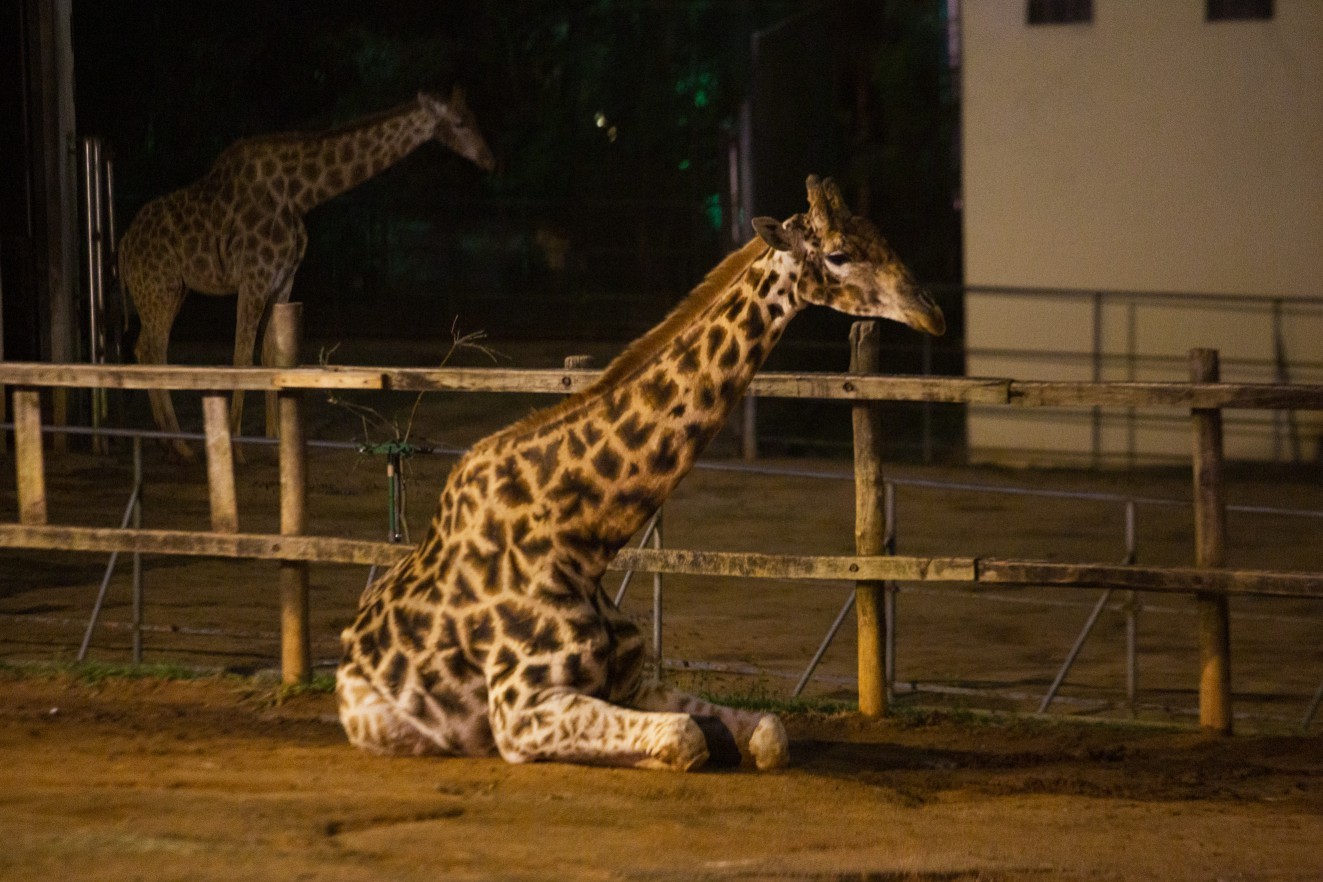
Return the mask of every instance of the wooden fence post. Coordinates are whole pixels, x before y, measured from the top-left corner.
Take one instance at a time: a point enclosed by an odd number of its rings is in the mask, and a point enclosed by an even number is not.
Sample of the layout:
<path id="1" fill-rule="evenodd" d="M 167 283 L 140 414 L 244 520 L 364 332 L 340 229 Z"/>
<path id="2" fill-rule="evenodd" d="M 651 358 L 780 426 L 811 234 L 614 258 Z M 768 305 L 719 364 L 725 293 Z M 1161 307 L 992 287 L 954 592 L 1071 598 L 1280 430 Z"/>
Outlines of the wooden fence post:
<path id="1" fill-rule="evenodd" d="M 214 532 L 238 533 L 238 520 L 234 470 L 234 460 L 228 401 L 228 396 L 220 392 L 207 392 L 202 397 L 211 518 L 211 527 Z"/>
<path id="2" fill-rule="evenodd" d="M 1225 508 L 1223 470 L 1223 435 L 1221 410 L 1195 408 L 1192 412 L 1194 442 L 1193 463 L 1193 492 L 1195 525 L 1196 565 L 1202 567 L 1222 567 L 1225 562 Z M 1233 728 L 1232 714 L 1229 606 L 1227 597 L 1221 594 L 1201 593 L 1196 596 L 1199 618 L 1200 666 L 1200 724 L 1206 730 L 1230 735 Z M 1218 350 L 1193 348 L 1189 354 L 1191 382 L 1219 382 Z"/>
<path id="3" fill-rule="evenodd" d="M 19 520 L 22 525 L 43 525 L 47 523 L 46 481 L 45 482 L 40 393 L 36 388 L 20 387 L 13 390 L 13 397 L 16 473 Z"/>
<path id="4" fill-rule="evenodd" d="M 306 529 L 306 444 L 302 410 L 302 391 L 284 390 L 278 393 L 279 450 L 281 501 L 281 535 L 302 535 Z M 282 683 L 292 684 L 309 681 L 311 675 L 311 656 L 308 599 L 309 585 L 308 562 L 286 560 L 279 563 L 281 610 Z M 301 338 L 301 303 L 275 304 L 271 317 L 275 367 L 295 367 L 298 363 Z"/>
<path id="5" fill-rule="evenodd" d="M 884 481 L 882 472 L 881 423 L 879 408 L 875 402 L 865 402 L 852 407 L 856 516 L 855 538 L 857 555 L 881 555 L 885 549 L 885 516 L 883 508 Z M 860 712 L 866 716 L 877 717 L 886 713 L 884 581 L 861 580 L 856 582 L 856 614 L 858 634 L 858 695 Z M 876 322 L 855 322 L 851 328 L 851 373 L 876 374 L 880 367 L 880 337 Z"/>

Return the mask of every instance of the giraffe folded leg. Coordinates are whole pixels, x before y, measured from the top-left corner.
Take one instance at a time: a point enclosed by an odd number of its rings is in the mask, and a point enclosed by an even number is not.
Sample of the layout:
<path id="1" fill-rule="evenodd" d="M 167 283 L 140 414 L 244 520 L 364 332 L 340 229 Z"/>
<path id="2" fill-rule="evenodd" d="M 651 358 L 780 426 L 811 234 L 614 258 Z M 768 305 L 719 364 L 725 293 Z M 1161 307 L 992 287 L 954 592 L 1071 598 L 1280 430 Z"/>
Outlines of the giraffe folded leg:
<path id="1" fill-rule="evenodd" d="M 496 753 L 480 695 L 471 698 L 453 694 L 450 708 L 443 707 L 431 696 L 419 689 L 417 681 L 413 679 L 402 687 L 398 697 L 392 698 L 381 691 L 354 662 L 341 664 L 337 671 L 336 688 L 339 717 L 351 745 L 382 755 L 490 756 Z"/>
<path id="2" fill-rule="evenodd" d="M 646 712 L 620 707 L 594 697 L 566 690 L 552 689 L 528 697 L 512 706 L 493 701 L 489 705 L 493 731 L 500 754 L 509 762 L 556 761 L 660 770 L 689 771 L 704 765 L 710 755 L 701 729 L 689 714 Z"/>
<path id="3" fill-rule="evenodd" d="M 760 771 L 786 766 L 789 758 L 788 739 L 782 724 L 775 715 L 735 709 L 712 703 L 655 681 L 642 683 L 627 703 L 642 710 L 679 712 L 699 718 L 710 719 L 728 732 L 743 760 L 753 763 Z M 716 737 L 719 733 L 709 733 L 710 738 Z"/>
<path id="4" fill-rule="evenodd" d="M 381 755 L 418 755 L 441 752 L 434 740 L 426 737 L 400 713 L 394 704 L 382 696 L 356 668 L 342 665 L 337 672 L 336 691 L 339 716 L 349 741 L 355 746 Z"/>

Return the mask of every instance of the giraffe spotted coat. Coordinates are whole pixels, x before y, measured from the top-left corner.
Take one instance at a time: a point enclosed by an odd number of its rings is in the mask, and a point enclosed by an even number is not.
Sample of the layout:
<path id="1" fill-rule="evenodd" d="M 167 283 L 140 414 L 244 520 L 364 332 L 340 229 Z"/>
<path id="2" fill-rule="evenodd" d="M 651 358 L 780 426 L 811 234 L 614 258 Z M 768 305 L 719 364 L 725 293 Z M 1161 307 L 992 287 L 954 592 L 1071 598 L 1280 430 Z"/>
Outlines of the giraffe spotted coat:
<path id="1" fill-rule="evenodd" d="M 140 318 L 141 329 L 135 350 L 141 364 L 165 364 L 170 333 L 188 289 L 211 295 L 237 295 L 234 365 L 251 366 L 257 337 L 275 303 L 289 302 L 295 273 L 308 245 L 303 214 L 383 171 L 432 138 L 489 171 L 495 163 L 459 89 L 446 99 L 421 92 L 415 101 L 320 134 L 291 133 L 242 139 L 224 150 L 201 180 L 145 204 L 127 229 L 118 249 L 119 273 Z M 154 420 L 161 430 L 178 433 L 179 426 L 168 391 L 149 391 Z M 231 417 L 236 434 L 242 425 L 242 392 L 235 393 Z M 193 460 L 192 450 L 178 439 L 171 448 L 180 459 Z M 269 365 L 272 353 L 269 335 L 263 346 L 263 362 Z"/>
<path id="2" fill-rule="evenodd" d="M 713 753 L 738 754 L 759 769 L 782 766 L 788 759 L 787 737 L 777 717 L 717 706 L 643 677 L 643 636 L 603 592 L 600 581 L 612 557 L 666 499 L 719 428 L 793 315 L 812 302 L 856 314 L 892 318 L 935 334 L 944 330 L 942 316 L 869 223 L 848 213 L 833 182 L 809 178 L 810 211 L 782 223 L 759 218 L 757 238 L 725 260 L 671 315 L 614 361 L 593 386 L 478 443 L 453 467 L 427 534 L 415 550 L 365 590 L 355 619 L 342 635 L 344 653 L 336 681 L 341 719 L 351 743 L 379 753 L 484 755 L 496 752 L 511 762 L 550 760 L 684 770 L 698 767 Z"/>

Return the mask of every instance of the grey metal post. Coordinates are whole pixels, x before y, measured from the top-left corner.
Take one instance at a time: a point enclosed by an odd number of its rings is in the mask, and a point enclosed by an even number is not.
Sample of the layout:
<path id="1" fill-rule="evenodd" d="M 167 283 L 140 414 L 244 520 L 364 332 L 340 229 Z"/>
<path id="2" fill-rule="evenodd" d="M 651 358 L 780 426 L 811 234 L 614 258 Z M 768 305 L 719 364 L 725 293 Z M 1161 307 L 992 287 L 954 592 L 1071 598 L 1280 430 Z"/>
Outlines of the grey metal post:
<path id="1" fill-rule="evenodd" d="M 889 702 L 894 696 L 896 639 L 896 599 L 899 586 L 893 581 L 887 581 L 884 585 L 884 608 L 885 612 L 884 633 L 884 679 Z M 897 546 L 896 503 L 895 484 L 887 480 L 884 484 L 884 515 L 886 523 L 884 541 L 884 554 L 895 555 Z"/>
<path id="2" fill-rule="evenodd" d="M 79 662 L 84 661 L 108 591 L 109 584 L 114 574 L 120 551 L 115 551 L 110 554 L 98 591 L 85 633 L 76 657 Z M 129 498 L 119 525 L 120 530 L 129 527 L 138 512 L 139 496 L 141 491 L 140 470 L 135 467 L 134 479 Z M 135 437 L 135 449 L 140 449 L 140 439 Z M 139 556 L 135 552 L 135 559 Z"/>
<path id="3" fill-rule="evenodd" d="M 751 395 L 746 394 L 742 401 L 741 412 L 741 456 L 746 461 L 755 461 L 758 457 L 757 420 L 756 415 L 757 408 L 756 398 Z"/>
<path id="4" fill-rule="evenodd" d="M 143 574 L 141 552 L 134 552 L 133 557 L 132 578 L 133 664 L 141 664 L 142 660 L 143 590 Z M 142 438 L 136 435 L 133 439 L 133 460 L 134 484 L 137 500 L 133 508 L 132 525 L 133 530 L 140 530 L 142 526 Z"/>
<path id="5" fill-rule="evenodd" d="M 663 578 L 661 573 L 653 573 L 653 639 L 654 661 L 657 679 L 661 682 L 663 675 Z M 662 542 L 662 518 L 660 508 L 655 518 L 652 543 L 654 549 L 659 550 L 663 547 Z"/>
<path id="6" fill-rule="evenodd" d="M 1321 682 L 1312 699 L 1307 709 L 1301 725 L 1302 732 L 1308 732 L 1310 726 L 1313 718 L 1321 702 L 1323 702 L 1323 682 Z"/>
<path id="7" fill-rule="evenodd" d="M 1103 335 L 1102 327 L 1103 305 L 1103 292 L 1094 292 L 1092 308 L 1092 381 L 1096 383 L 1102 381 Z M 1102 408 L 1095 406 L 1091 410 L 1092 460 L 1095 467 L 1100 465 L 1102 457 Z"/>
<path id="8" fill-rule="evenodd" d="M 1125 603 L 1125 622 L 1127 665 L 1127 700 L 1132 716 L 1137 714 L 1138 677 L 1137 638 L 1138 614 L 1141 606 L 1138 591 L 1129 590 Z M 1137 538 L 1136 505 L 1135 500 L 1127 500 L 1125 508 L 1126 551 L 1125 564 L 1133 564 L 1137 562 Z"/>
<path id="9" fill-rule="evenodd" d="M 1059 690 L 1114 592 L 1113 588 L 1106 588 L 1095 604 L 1039 706 L 1037 713 L 1045 713 Z M 1134 562 L 1134 544 L 1135 540 L 1134 527 L 1134 501 L 1128 500 L 1125 509 L 1125 530 L 1126 552 L 1122 563 L 1129 564 Z M 1134 669 L 1133 640 L 1128 633 L 1128 685 L 1132 681 Z M 1133 694 L 1131 694 L 1131 705 L 1133 709 Z"/>
<path id="10" fill-rule="evenodd" d="M 658 528 L 662 509 L 658 509 L 643 529 L 638 545 L 639 548 L 645 548 L 653 539 L 654 533 Z M 623 574 L 621 582 L 613 601 L 618 608 L 622 602 L 628 587 L 636 570 L 630 569 Z"/>

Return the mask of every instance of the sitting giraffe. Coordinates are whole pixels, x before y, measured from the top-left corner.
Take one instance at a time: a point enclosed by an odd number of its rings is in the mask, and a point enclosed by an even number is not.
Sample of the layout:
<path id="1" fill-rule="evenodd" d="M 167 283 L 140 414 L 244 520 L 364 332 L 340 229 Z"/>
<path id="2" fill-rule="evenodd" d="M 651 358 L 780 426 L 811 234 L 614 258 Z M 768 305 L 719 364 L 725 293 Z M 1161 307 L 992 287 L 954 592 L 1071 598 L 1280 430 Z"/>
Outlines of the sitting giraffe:
<path id="1" fill-rule="evenodd" d="M 289 133 L 243 139 L 224 150 L 204 177 L 186 187 L 149 202 L 137 213 L 119 245 L 119 272 L 140 317 L 141 329 L 135 351 L 141 364 L 165 364 L 170 331 L 189 288 L 210 295 L 238 295 L 233 364 L 251 366 L 259 327 L 266 324 L 273 304 L 287 302 L 308 241 L 302 216 L 310 209 L 384 171 L 432 138 L 488 171 L 495 163 L 459 88 L 447 99 L 421 92 L 413 102 L 321 134 Z M 177 433 L 179 426 L 168 391 L 155 389 L 148 392 L 154 419 L 160 430 Z M 235 434 L 241 430 L 242 392 L 236 392 L 231 417 Z M 195 456 L 186 443 L 176 439 L 170 447 L 178 458 L 189 461 Z M 272 340 L 264 335 L 263 364 L 271 364 Z M 268 403 L 268 429 L 273 424 Z"/>
<path id="2" fill-rule="evenodd" d="M 612 558 L 667 498 L 717 431 L 792 317 L 810 303 L 856 315 L 888 318 L 936 335 L 945 332 L 944 317 L 868 221 L 850 214 L 833 182 L 808 178 L 809 211 L 780 223 L 768 217 L 753 221 L 758 237 L 723 261 L 673 313 L 614 360 L 592 386 L 477 443 L 452 469 L 427 534 L 416 549 L 365 590 L 354 622 L 342 633 L 344 655 L 336 676 L 340 718 L 352 744 L 382 754 L 500 755 L 510 762 L 547 760 L 681 770 L 700 767 L 712 748 L 736 746 L 743 760 L 766 770 L 788 762 L 787 734 L 776 716 L 720 707 L 643 677 L 643 636 L 603 592 L 600 581 Z"/>

